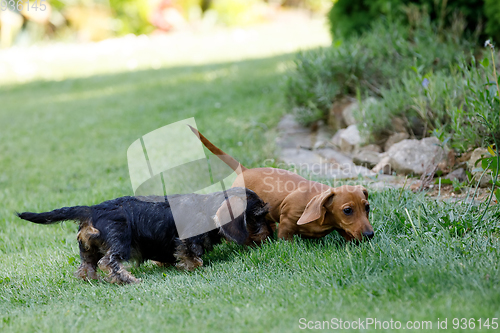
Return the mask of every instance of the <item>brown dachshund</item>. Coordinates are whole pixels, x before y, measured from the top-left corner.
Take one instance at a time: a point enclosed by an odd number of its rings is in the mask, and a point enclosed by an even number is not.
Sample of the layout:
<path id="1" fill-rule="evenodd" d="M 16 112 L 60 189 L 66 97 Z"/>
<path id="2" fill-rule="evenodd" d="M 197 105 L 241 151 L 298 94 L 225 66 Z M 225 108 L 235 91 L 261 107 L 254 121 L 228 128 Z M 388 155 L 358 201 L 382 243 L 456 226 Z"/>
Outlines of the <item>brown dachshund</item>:
<path id="1" fill-rule="evenodd" d="M 195 129 L 191 128 L 205 146 L 236 172 L 238 175 L 232 186 L 245 187 L 252 190 L 260 197 L 269 204 L 270 208 L 267 218 L 279 224 L 277 237 L 290 240 L 295 234 L 307 238 L 321 238 L 336 229 L 347 241 L 370 239 L 375 235 L 368 218 L 370 209 L 367 190 L 361 186 L 352 186 L 346 185 L 335 188 L 313 181 L 308 180 L 295 173 L 286 170 L 273 168 L 262 168 L 248 169 L 214 145 Z"/>

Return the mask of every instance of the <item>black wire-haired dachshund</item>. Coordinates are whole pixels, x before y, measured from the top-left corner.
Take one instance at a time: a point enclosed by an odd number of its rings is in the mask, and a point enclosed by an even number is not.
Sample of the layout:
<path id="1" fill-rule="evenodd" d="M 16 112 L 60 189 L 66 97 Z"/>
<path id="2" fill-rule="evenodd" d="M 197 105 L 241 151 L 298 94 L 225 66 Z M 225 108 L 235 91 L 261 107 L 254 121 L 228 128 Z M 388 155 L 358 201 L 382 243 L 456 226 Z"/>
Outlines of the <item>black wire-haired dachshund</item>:
<path id="1" fill-rule="evenodd" d="M 98 279 L 97 267 L 108 273 L 107 280 L 112 283 L 134 283 L 141 282 L 124 268 L 122 261 L 136 260 L 139 264 L 149 259 L 164 264 L 173 264 L 182 269 L 191 270 L 203 265 L 201 256 L 224 238 L 242 245 L 258 244 L 271 235 L 272 231 L 265 217 L 268 212 L 268 206 L 253 191 L 242 188 L 232 188 L 222 192 L 215 192 L 207 195 L 193 194 L 170 195 L 165 197 L 122 197 L 92 206 L 84 206 L 66 207 L 43 213 L 16 213 L 20 218 L 39 224 L 50 224 L 71 219 L 80 223 L 77 237 L 80 249 L 81 265 L 74 275 L 83 279 Z M 179 238 L 179 234 L 188 236 Z M 181 215 L 185 219 L 177 219 Z"/>

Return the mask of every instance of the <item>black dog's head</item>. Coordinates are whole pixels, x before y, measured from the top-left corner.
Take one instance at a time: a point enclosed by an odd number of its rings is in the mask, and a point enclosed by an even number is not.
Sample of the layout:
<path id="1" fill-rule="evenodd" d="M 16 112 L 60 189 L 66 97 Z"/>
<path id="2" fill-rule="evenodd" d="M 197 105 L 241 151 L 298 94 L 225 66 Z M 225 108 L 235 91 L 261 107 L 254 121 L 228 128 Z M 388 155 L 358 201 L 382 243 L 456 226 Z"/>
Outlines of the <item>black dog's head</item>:
<path id="1" fill-rule="evenodd" d="M 226 198 L 223 202 L 215 207 L 217 210 L 213 216 L 216 229 L 193 237 L 187 238 L 182 240 L 178 239 L 175 256 L 179 261 L 176 266 L 184 269 L 191 270 L 201 266 L 203 263 L 201 256 L 224 238 L 242 245 L 248 245 L 259 244 L 272 235 L 272 230 L 269 223 L 265 218 L 269 209 L 267 204 L 260 199 L 253 191 L 243 188 L 232 188 L 224 192 Z"/>
<path id="2" fill-rule="evenodd" d="M 237 188 L 232 188 L 227 191 L 228 198 L 222 204 L 215 214 L 214 219 L 216 225 L 220 226 L 220 232 L 227 238 L 239 244 L 244 245 L 258 244 L 273 234 L 269 222 L 265 218 L 268 213 L 269 209 L 268 205 L 255 193 L 249 189 Z"/>

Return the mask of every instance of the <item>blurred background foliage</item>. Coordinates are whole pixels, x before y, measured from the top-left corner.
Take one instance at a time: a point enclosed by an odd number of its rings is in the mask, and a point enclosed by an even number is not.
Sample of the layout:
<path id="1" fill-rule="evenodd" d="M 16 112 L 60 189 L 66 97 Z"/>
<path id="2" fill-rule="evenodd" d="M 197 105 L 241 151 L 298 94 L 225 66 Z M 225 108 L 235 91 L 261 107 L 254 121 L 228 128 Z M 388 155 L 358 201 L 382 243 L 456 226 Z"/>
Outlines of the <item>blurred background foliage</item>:
<path id="1" fill-rule="evenodd" d="M 358 34 L 369 29 L 370 25 L 373 21 L 382 17 L 389 21 L 398 20 L 402 18 L 406 20 L 412 19 L 405 15 L 409 12 L 415 12 L 414 8 L 418 8 L 427 12 L 432 21 L 438 21 L 442 25 L 441 29 L 451 25 L 456 17 L 460 16 L 465 19 L 467 31 L 472 32 L 479 30 L 483 32 L 482 37 L 489 37 L 500 40 L 500 0 L 337 0 L 335 4 L 331 9 L 329 13 L 329 18 L 332 34 L 343 37 L 347 37 L 353 34 Z"/>
<path id="2" fill-rule="evenodd" d="M 190 29 L 201 30 L 209 29 L 215 26 L 245 26 L 262 22 L 272 19 L 274 13 L 278 10 L 285 10 L 289 8 L 300 8 L 313 13 L 326 14 L 332 4 L 332 0 L 42 0 L 48 5 L 45 11 L 37 10 L 38 17 L 34 18 L 31 11 L 8 8 L 0 12 L 0 29 L 2 29 L 2 46 L 7 47 L 14 44 L 30 44 L 45 39 L 69 41 L 73 40 L 84 41 L 97 41 L 116 36 L 131 34 L 145 34 L 158 33 Z M 36 0 L 30 0 L 32 5 Z M 22 0 L 25 4 L 28 0 Z"/>
<path id="3" fill-rule="evenodd" d="M 389 22 L 404 21 L 409 24 L 420 19 L 411 15 L 421 11 L 426 13 L 432 22 L 438 22 L 441 30 L 450 27 L 459 16 L 466 24 L 465 31 L 469 34 L 480 32 L 480 38 L 500 39 L 500 1 L 496 0 L 44 0 L 49 9 L 44 12 L 39 10 L 35 13 L 26 11 L 9 10 L 0 12 L 0 24 L 2 45 L 7 46 L 16 43 L 31 43 L 44 39 L 95 41 L 128 34 L 149 34 L 190 29 L 205 30 L 215 26 L 246 26 L 270 20 L 276 11 L 291 8 L 298 8 L 322 15 L 327 14 L 332 34 L 336 38 L 344 38 L 366 32 L 375 20 L 382 19 Z M 31 5 L 36 1 L 40 4 L 40 0 L 30 0 Z M 28 0 L 22 0 L 25 4 Z"/>

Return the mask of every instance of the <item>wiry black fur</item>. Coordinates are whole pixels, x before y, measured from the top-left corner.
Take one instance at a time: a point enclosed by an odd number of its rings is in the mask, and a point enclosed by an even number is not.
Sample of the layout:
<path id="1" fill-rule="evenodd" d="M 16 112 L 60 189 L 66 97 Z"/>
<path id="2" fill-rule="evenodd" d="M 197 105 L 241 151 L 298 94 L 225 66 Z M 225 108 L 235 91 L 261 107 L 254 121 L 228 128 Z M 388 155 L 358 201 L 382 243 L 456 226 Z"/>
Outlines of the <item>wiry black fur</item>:
<path id="1" fill-rule="evenodd" d="M 96 270 L 97 266 L 108 272 L 111 282 L 126 283 L 139 281 L 121 267 L 121 262 L 133 259 L 141 263 L 147 259 L 166 264 L 177 264 L 179 268 L 192 269 L 202 265 L 201 256 L 224 238 L 243 244 L 259 243 L 273 233 L 265 218 L 268 211 L 267 205 L 250 189 L 232 188 L 226 191 L 227 196 L 246 194 L 246 211 L 239 216 L 235 216 L 233 221 L 221 227 L 196 236 L 181 240 L 177 231 L 168 198 L 186 199 L 190 209 L 202 211 L 201 218 L 212 219 L 216 211 L 222 205 L 220 193 L 206 195 L 190 194 L 161 197 L 122 197 L 92 206 L 84 206 L 66 207 L 43 213 L 17 213 L 20 218 L 39 224 L 50 224 L 67 220 L 79 221 L 79 231 L 78 238 L 82 263 L 76 274 L 83 278 L 97 278 Z"/>
<path id="2" fill-rule="evenodd" d="M 90 218 L 92 211 L 90 207 L 86 206 L 75 206 L 73 207 L 65 207 L 48 212 L 40 213 L 30 213 L 32 212 L 16 213 L 20 218 L 39 224 L 51 224 L 63 221 L 70 220 L 82 220 Z"/>

